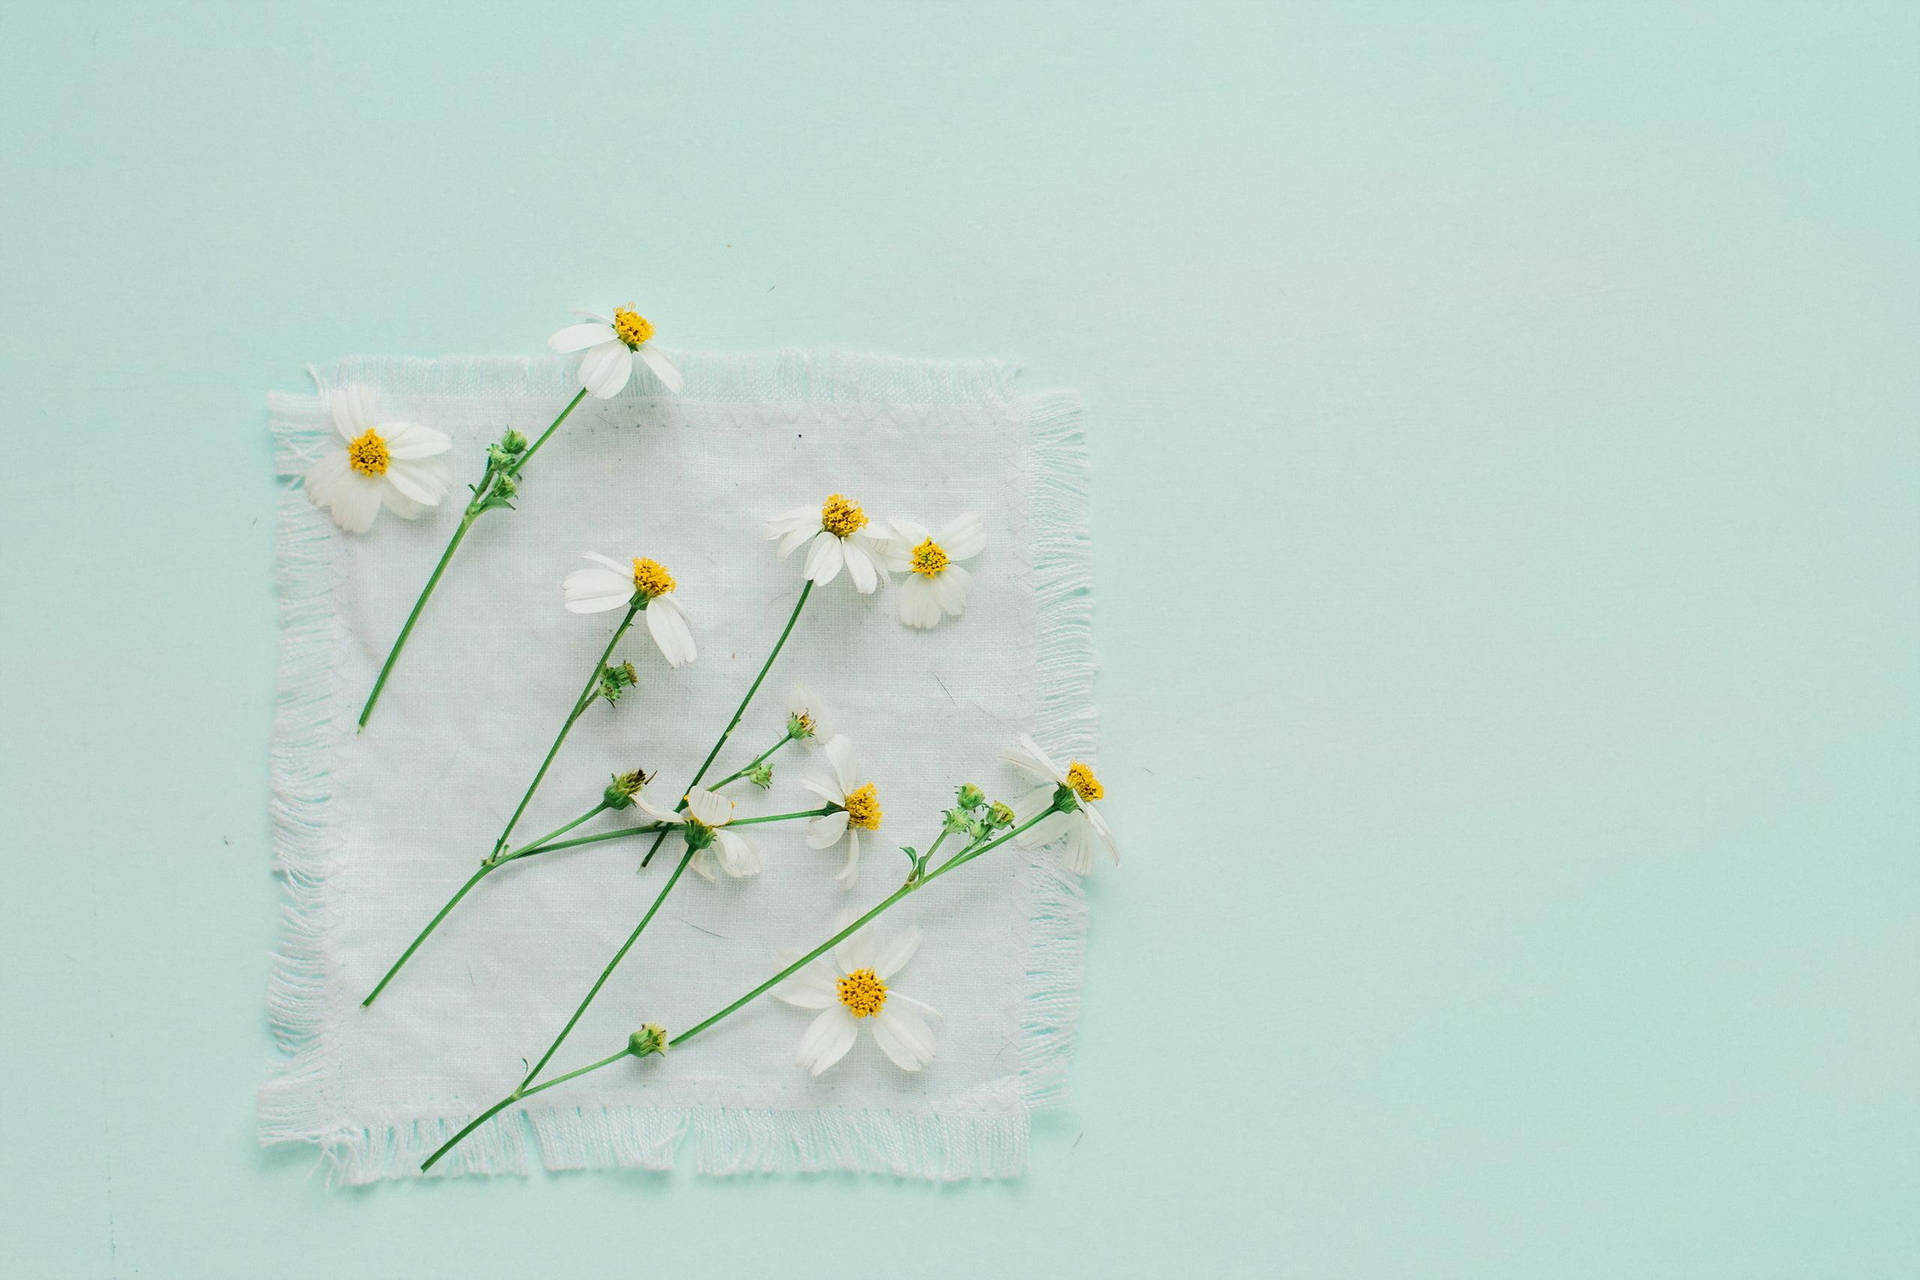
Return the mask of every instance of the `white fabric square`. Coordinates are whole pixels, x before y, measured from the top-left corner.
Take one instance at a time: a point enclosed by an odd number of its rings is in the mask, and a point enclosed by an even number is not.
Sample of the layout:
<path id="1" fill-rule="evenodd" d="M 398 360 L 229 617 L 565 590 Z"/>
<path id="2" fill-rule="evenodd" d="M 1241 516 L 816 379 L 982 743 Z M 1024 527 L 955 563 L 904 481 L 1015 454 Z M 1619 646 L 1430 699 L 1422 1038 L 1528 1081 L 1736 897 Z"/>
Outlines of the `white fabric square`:
<path id="1" fill-rule="evenodd" d="M 288 932 L 269 985 L 270 1012 L 283 1050 L 258 1098 L 261 1141 L 315 1143 L 348 1182 L 412 1175 L 433 1148 L 517 1083 L 649 903 L 682 847 L 676 836 L 636 875 L 651 837 L 598 844 L 510 865 L 477 886 L 370 1009 L 358 1003 L 416 932 L 487 853 L 621 614 L 573 615 L 562 609 L 560 582 L 586 552 L 655 558 L 672 570 L 700 652 L 696 663 L 672 671 L 638 624 L 616 652 L 639 668 L 639 687 L 582 717 L 515 833 L 530 839 L 591 807 L 614 771 L 658 770 L 652 796 L 677 797 L 770 649 L 801 587 L 800 556 L 780 562 L 761 522 L 840 491 L 878 520 L 904 515 L 929 526 L 977 510 L 990 532 L 965 615 L 926 633 L 901 626 L 891 588 L 858 597 L 845 576 L 816 590 L 766 685 L 715 767 L 720 777 L 780 736 L 789 687 L 803 682 L 825 697 L 878 789 L 885 816 L 849 892 L 833 881 L 844 851 L 808 849 L 799 821 L 754 830 L 766 868 L 759 878 L 710 884 L 687 875 L 545 1074 L 612 1054 L 643 1021 L 684 1028 L 772 974 L 778 952 L 823 942 L 846 906 L 865 909 L 899 886 L 908 863 L 899 846 L 927 847 L 962 781 L 1010 801 L 1024 786 L 999 755 L 1023 731 L 1059 754 L 1088 758 L 1094 729 L 1084 442 L 1074 395 L 1016 393 L 1010 366 L 806 353 L 676 354 L 686 393 L 585 401 L 527 469 L 518 510 L 481 517 L 428 607 L 365 734 L 353 723 L 385 652 L 452 531 L 488 444 L 510 426 L 536 437 L 576 389 L 570 360 L 352 358 L 316 376 L 322 389 L 368 383 L 392 415 L 451 435 L 456 494 L 416 523 L 383 514 L 368 535 L 343 535 L 296 482 L 332 436 L 324 395 L 269 397 L 280 497 L 281 654 L 272 782 L 276 864 L 288 885 Z M 533 1156 L 550 1168 L 672 1166 L 681 1150 L 702 1173 L 845 1169 L 947 1179 L 1023 1173 L 1031 1111 L 1059 1100 L 1077 1004 L 1084 909 L 1057 851 L 1007 846 L 909 897 L 879 924 L 926 934 L 899 987 L 940 1010 L 938 1056 L 918 1075 L 896 1069 L 867 1038 L 818 1080 L 793 1061 L 810 1014 L 765 997 L 666 1058 L 626 1061 L 538 1096 L 479 1130 L 433 1172 L 524 1172 Z M 814 808 L 798 777 L 827 775 L 820 752 L 792 745 L 776 755 L 773 790 L 733 785 L 740 816 Z M 582 833 L 640 821 L 631 810 L 599 818 Z"/>

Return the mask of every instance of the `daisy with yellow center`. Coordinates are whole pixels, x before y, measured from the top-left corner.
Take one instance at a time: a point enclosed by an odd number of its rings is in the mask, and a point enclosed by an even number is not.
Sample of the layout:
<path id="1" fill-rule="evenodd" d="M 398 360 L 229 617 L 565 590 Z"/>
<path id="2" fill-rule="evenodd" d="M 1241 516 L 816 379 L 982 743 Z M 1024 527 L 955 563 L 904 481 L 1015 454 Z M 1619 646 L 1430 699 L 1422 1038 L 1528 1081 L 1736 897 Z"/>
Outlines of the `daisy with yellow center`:
<path id="1" fill-rule="evenodd" d="M 630 381 L 637 363 L 646 365 L 669 392 L 680 393 L 685 383 L 677 369 L 649 344 L 655 327 L 629 306 L 616 308 L 611 318 L 592 315 L 591 322 L 569 326 L 551 335 L 547 344 L 557 354 L 585 351 L 579 370 L 581 385 L 596 398 L 607 399 L 617 395 Z"/>
<path id="2" fill-rule="evenodd" d="M 921 937 L 914 929 L 883 937 L 868 926 L 851 934 L 826 954 L 793 974 L 775 990 L 776 997 L 794 1007 L 819 1011 L 802 1036 L 795 1060 L 816 1077 L 844 1058 L 865 1028 L 886 1056 L 903 1070 L 918 1071 L 933 1059 L 937 1040 L 925 1016 L 936 1011 L 902 992 L 891 982 L 917 952 Z"/>
<path id="3" fill-rule="evenodd" d="M 1095 842 L 1102 844 L 1116 864 L 1118 855 L 1110 827 L 1092 803 L 1105 797 L 1105 789 L 1089 765 L 1075 760 L 1063 769 L 1029 736 L 1022 736 L 1006 756 L 1010 764 L 1045 783 L 1015 801 L 1012 807 L 1018 820 L 1023 823 L 1051 807 L 1061 787 L 1072 794 L 1075 807 L 1067 812 L 1055 812 L 1025 831 L 1020 838 L 1022 845 L 1042 845 L 1064 837 L 1067 869 L 1083 875 L 1093 870 Z"/>
<path id="4" fill-rule="evenodd" d="M 766 523 L 767 538 L 778 541 L 780 558 L 785 559 L 805 545 L 804 578 L 822 585 L 834 580 L 844 566 L 857 592 L 870 595 L 883 581 L 879 567 L 887 536 L 886 527 L 870 527 L 873 523 L 859 504 L 835 492 L 818 507 L 798 507 Z"/>
<path id="5" fill-rule="evenodd" d="M 602 555 L 589 553 L 584 557 L 595 566 L 568 573 L 562 584 L 567 609 L 578 614 L 595 613 L 633 606 L 644 612 L 649 631 L 670 667 L 678 668 L 698 656 L 685 616 L 675 594 L 677 583 L 665 566 L 648 558 L 633 558 L 627 566 Z"/>
<path id="6" fill-rule="evenodd" d="M 790 689 L 787 702 L 788 713 L 787 730 L 791 738 L 807 746 L 820 746 L 833 737 L 833 717 L 831 711 L 817 693 L 802 685 L 795 685 Z"/>
<path id="7" fill-rule="evenodd" d="M 734 815 L 734 802 L 712 791 L 695 786 L 687 793 L 685 811 L 673 812 L 660 808 L 648 800 L 643 792 L 633 797 L 636 807 L 660 823 L 682 827 L 694 852 L 690 867 L 705 880 L 714 881 L 716 868 L 734 879 L 757 876 L 761 869 L 761 859 L 755 846 L 743 836 L 727 828 Z"/>
<path id="8" fill-rule="evenodd" d="M 326 452 L 305 475 L 304 489 L 312 504 L 327 510 L 341 528 L 354 533 L 366 532 L 383 506 L 403 519 L 413 520 L 442 501 L 452 484 L 446 456 L 452 445 L 448 435 L 429 427 L 394 420 L 381 413 L 374 390 L 362 384 L 350 384 L 328 395 L 331 420 L 344 447 Z"/>
<path id="9" fill-rule="evenodd" d="M 883 554 L 883 564 L 889 573 L 905 575 L 899 589 L 899 616 L 904 624 L 915 629 L 931 629 L 947 617 L 958 617 L 963 611 L 973 575 L 958 562 L 972 559 L 983 551 L 987 542 L 984 524 L 977 514 L 965 513 L 932 532 L 912 521 L 894 520 Z"/>
<path id="10" fill-rule="evenodd" d="M 860 851 L 860 832 L 878 830 L 883 817 L 875 785 L 862 779 L 855 764 L 852 746 L 844 735 L 836 735 L 825 743 L 823 751 L 830 768 L 830 776 L 826 781 L 802 780 L 802 785 L 833 807 L 832 812 L 808 820 L 806 841 L 814 849 L 828 849 L 844 838 L 848 847 L 846 859 L 835 880 L 844 887 L 851 888 L 856 877 Z"/>

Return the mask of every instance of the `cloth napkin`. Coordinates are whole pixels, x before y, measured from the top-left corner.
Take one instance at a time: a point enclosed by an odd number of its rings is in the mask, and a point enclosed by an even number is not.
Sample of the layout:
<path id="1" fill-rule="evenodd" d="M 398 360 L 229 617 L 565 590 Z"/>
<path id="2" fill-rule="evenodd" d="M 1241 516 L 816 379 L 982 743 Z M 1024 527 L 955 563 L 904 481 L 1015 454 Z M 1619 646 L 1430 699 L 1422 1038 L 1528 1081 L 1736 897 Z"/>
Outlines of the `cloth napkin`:
<path id="1" fill-rule="evenodd" d="M 370 1009 L 359 1003 L 411 937 L 487 854 L 621 614 L 573 615 L 562 607 L 561 579 L 588 553 L 658 559 L 675 575 L 700 655 L 673 671 L 638 624 L 619 647 L 641 679 L 618 705 L 595 704 L 576 727 L 515 834 L 538 836 L 592 806 L 613 772 L 659 771 L 651 795 L 669 801 L 685 786 L 773 644 L 801 586 L 801 556 L 780 562 L 761 522 L 842 492 L 879 520 L 905 516 L 932 528 L 974 510 L 989 530 L 965 614 L 925 633 L 901 625 L 892 588 L 857 596 L 845 575 L 817 590 L 713 776 L 744 764 L 783 732 L 789 686 L 805 683 L 827 702 L 885 810 L 851 890 L 834 883 L 844 850 L 809 850 L 799 821 L 754 829 L 765 866 L 758 878 L 710 884 L 687 874 L 548 1070 L 550 1076 L 615 1052 L 643 1021 L 685 1028 L 773 974 L 780 950 L 809 949 L 900 884 L 908 863 L 899 846 L 927 847 L 960 782 L 1010 801 L 1023 787 L 1000 753 L 1024 731 L 1058 754 L 1089 758 L 1094 727 L 1084 439 L 1075 395 L 1016 391 L 1010 365 L 796 352 L 741 355 L 672 352 L 688 385 L 675 397 L 647 377 L 610 401 L 585 400 L 527 470 L 518 509 L 481 518 L 431 601 L 366 732 L 353 723 L 387 649 L 458 520 L 465 489 L 413 523 L 384 513 L 366 535 L 345 535 L 305 499 L 298 479 L 333 439 L 326 395 L 354 382 L 373 387 L 387 416 L 447 432 L 457 484 L 479 479 L 485 446 L 510 426 L 536 437 L 578 388 L 567 360 L 353 358 L 316 373 L 317 394 L 268 397 L 278 483 L 279 685 L 272 745 L 273 856 L 286 890 L 286 932 L 269 980 L 269 1013 L 281 1051 L 257 1097 L 260 1141 L 314 1143 L 346 1182 L 413 1176 L 424 1156 L 518 1082 L 658 890 L 681 848 L 677 837 L 641 872 L 649 838 L 611 841 L 512 865 L 476 887 Z M 1085 909 L 1057 851 L 1006 846 L 903 901 L 877 927 L 921 929 L 925 940 L 896 986 L 937 1009 L 938 1055 L 921 1073 L 902 1072 L 867 1038 L 818 1079 L 794 1062 L 810 1013 L 765 997 L 665 1058 L 623 1061 L 503 1113 L 436 1166 L 435 1175 L 597 1167 L 669 1168 L 682 1156 L 703 1174 L 850 1169 L 941 1180 L 1023 1173 L 1032 1113 L 1060 1101 L 1078 1000 Z M 792 745 L 777 754 L 771 791 L 734 784 L 739 816 L 817 807 L 798 778 L 831 776 L 820 752 Z M 582 833 L 639 821 L 632 810 L 599 818 Z"/>

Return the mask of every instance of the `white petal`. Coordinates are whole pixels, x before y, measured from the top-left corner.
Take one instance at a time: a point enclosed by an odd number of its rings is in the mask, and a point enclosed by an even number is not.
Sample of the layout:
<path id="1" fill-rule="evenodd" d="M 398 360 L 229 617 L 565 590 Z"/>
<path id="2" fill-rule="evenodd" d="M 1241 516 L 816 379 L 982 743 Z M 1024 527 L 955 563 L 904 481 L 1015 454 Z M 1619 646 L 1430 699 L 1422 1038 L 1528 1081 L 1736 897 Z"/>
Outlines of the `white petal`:
<path id="1" fill-rule="evenodd" d="M 758 875 L 763 867 L 756 846 L 744 836 L 729 830 L 716 830 L 715 839 L 721 865 L 727 874 L 735 878 L 746 878 Z"/>
<path id="2" fill-rule="evenodd" d="M 687 809 L 695 819 L 710 827 L 723 826 L 732 819 L 734 803 L 727 798 L 704 788 L 694 787 L 687 793 Z"/>
<path id="3" fill-rule="evenodd" d="M 664 597 L 651 600 L 645 611 L 648 629 L 669 665 L 678 668 L 696 657 L 695 647 L 688 626 L 676 605 Z"/>
<path id="4" fill-rule="evenodd" d="M 820 718 L 818 709 L 820 700 L 817 694 L 807 686 L 797 683 L 789 687 L 787 702 L 787 709 L 791 715 L 806 714 L 817 723 Z"/>
<path id="5" fill-rule="evenodd" d="M 907 928 L 881 941 L 877 947 L 873 966 L 877 977 L 884 981 L 889 980 L 906 966 L 917 952 L 922 940 L 919 929 Z"/>
<path id="6" fill-rule="evenodd" d="M 1064 864 L 1071 873 L 1084 876 L 1092 871 L 1094 863 L 1094 840 L 1090 826 L 1081 815 L 1066 815 Z"/>
<path id="7" fill-rule="evenodd" d="M 978 555 L 985 549 L 987 538 L 984 523 L 977 514 L 969 512 L 958 517 L 943 526 L 935 539 L 952 560 L 968 560 Z"/>
<path id="8" fill-rule="evenodd" d="M 918 1012 L 890 998 L 879 1013 L 869 1018 L 875 1041 L 886 1055 L 903 1070 L 918 1071 L 933 1059 L 935 1048 L 935 1038 L 931 1028 Z"/>
<path id="9" fill-rule="evenodd" d="M 844 889 L 851 889 L 856 882 L 861 850 L 860 829 L 850 825 L 847 831 L 847 843 L 848 847 L 845 861 L 835 877 L 836 882 Z"/>
<path id="10" fill-rule="evenodd" d="M 966 569 L 958 565 L 949 565 L 945 570 L 931 579 L 933 594 L 940 608 L 948 615 L 959 616 L 963 611 L 971 575 Z"/>
<path id="11" fill-rule="evenodd" d="M 636 352 L 639 359 L 645 362 L 663 385 L 671 392 L 677 394 L 684 390 L 684 379 L 675 366 L 662 355 L 652 349 L 650 345 L 644 343 Z"/>
<path id="12" fill-rule="evenodd" d="M 899 616 L 903 624 L 911 628 L 926 629 L 936 626 L 942 618 L 941 608 L 932 586 L 923 575 L 912 574 L 903 583 L 899 592 Z"/>
<path id="13" fill-rule="evenodd" d="M 613 559 L 597 553 L 582 553 L 584 558 L 605 568 L 627 580 L 631 585 L 632 575 L 631 563 L 623 564 Z"/>
<path id="14" fill-rule="evenodd" d="M 805 563 L 804 576 L 819 585 L 831 582 L 839 573 L 845 562 L 840 538 L 823 530 L 810 543 Z"/>
<path id="15" fill-rule="evenodd" d="M 612 324 L 603 322 L 577 324 L 565 327 L 551 335 L 548 340 L 550 350 L 559 354 L 565 354 L 617 340 Z"/>
<path id="16" fill-rule="evenodd" d="M 1055 812 L 1050 814 L 1022 833 L 1017 842 L 1024 846 L 1035 847 L 1050 843 L 1069 833 L 1072 825 L 1067 814 Z"/>
<path id="17" fill-rule="evenodd" d="M 635 806 L 656 821 L 677 825 L 684 824 L 686 819 L 682 814 L 661 808 L 651 801 L 643 791 L 633 796 Z"/>
<path id="18" fill-rule="evenodd" d="M 794 974 L 772 992 L 777 999 L 796 1007 L 811 1009 L 826 1009 L 837 1002 L 836 975 L 825 962 L 815 961 Z"/>
<path id="19" fill-rule="evenodd" d="M 903 519 L 896 519 L 891 522 L 892 535 L 889 540 L 899 545 L 905 550 L 910 550 L 931 536 L 925 527 L 914 521 Z"/>
<path id="20" fill-rule="evenodd" d="M 848 571 L 856 591 L 862 594 L 871 594 L 879 584 L 878 568 L 869 549 L 857 539 L 850 538 L 843 541 L 843 551 Z"/>
<path id="21" fill-rule="evenodd" d="M 450 471 L 445 458 L 436 456 L 414 459 L 393 458 L 384 477 L 390 486 L 414 502 L 426 506 L 436 506 L 446 495 L 452 483 Z"/>
<path id="22" fill-rule="evenodd" d="M 1021 735 L 1017 740 L 1017 749 L 1008 750 L 1005 757 L 1010 763 L 1028 772 L 1064 785 L 1066 773 L 1042 750 L 1030 735 Z"/>
<path id="23" fill-rule="evenodd" d="M 632 373 L 632 352 L 622 343 L 617 340 L 603 343 L 588 350 L 580 364 L 579 375 L 582 385 L 596 398 L 607 399 L 617 395 L 626 385 Z"/>
<path id="24" fill-rule="evenodd" d="M 429 504 L 417 502 L 403 494 L 391 484 L 386 484 L 381 487 L 381 496 L 384 507 L 400 518 L 410 520 L 415 519 L 430 509 Z"/>
<path id="25" fill-rule="evenodd" d="M 836 1001 L 834 1005 L 822 1011 L 803 1033 L 796 1056 L 797 1063 L 816 1077 L 839 1061 L 851 1048 L 857 1036 L 857 1024 L 850 1011 Z"/>
<path id="26" fill-rule="evenodd" d="M 845 793 L 831 786 L 822 784 L 811 779 L 801 778 L 800 785 L 829 804 L 843 804 L 845 799 Z"/>
<path id="27" fill-rule="evenodd" d="M 1117 865 L 1119 861 L 1117 846 L 1110 827 L 1102 815 L 1090 804 L 1083 802 L 1081 808 L 1091 829 L 1104 845 L 1112 861 Z"/>
<path id="28" fill-rule="evenodd" d="M 388 445 L 390 457 L 395 460 L 408 461 L 429 458 L 448 452 L 452 446 L 451 438 L 437 429 L 417 424 L 394 423 L 381 426 L 378 430 Z"/>
<path id="29" fill-rule="evenodd" d="M 574 570 L 566 576 L 562 584 L 566 610 L 577 613 L 597 613 L 623 607 L 629 603 L 634 593 L 631 575 L 620 575 L 598 568 Z"/>
<path id="30" fill-rule="evenodd" d="M 715 862 L 712 845 L 696 851 L 689 864 L 692 870 L 705 881 L 714 884 L 717 880 L 714 868 Z"/>
<path id="31" fill-rule="evenodd" d="M 382 505 L 383 486 L 377 481 L 349 469 L 336 487 L 330 506 L 336 522 L 349 532 L 364 533 L 372 524 Z"/>
<path id="32" fill-rule="evenodd" d="M 845 810 L 838 810 L 833 813 L 813 818 L 806 822 L 806 843 L 813 849 L 825 849 L 838 842 L 847 833 L 849 816 Z"/>
<path id="33" fill-rule="evenodd" d="M 810 525 L 803 525 L 780 536 L 778 551 L 779 558 L 785 559 L 817 533 L 825 533 L 817 528 L 817 521 Z"/>
<path id="34" fill-rule="evenodd" d="M 343 439 L 351 441 L 376 425 L 377 401 L 372 388 L 362 383 L 353 383 L 339 388 L 330 394 L 328 398 L 332 419 L 336 429 Z"/>
<path id="35" fill-rule="evenodd" d="M 851 742 L 843 735 L 836 735 L 824 745 L 824 753 L 831 767 L 843 797 L 858 787 Z"/>
<path id="36" fill-rule="evenodd" d="M 347 475 L 352 472 L 344 451 L 329 451 L 321 456 L 311 467 L 304 478 L 303 487 L 310 501 L 317 507 L 330 508 L 336 490 Z"/>
<path id="37" fill-rule="evenodd" d="M 872 967 L 876 948 L 871 926 L 865 926 L 836 945 L 832 952 L 835 963 L 843 973 L 850 973 L 856 970 Z"/>
<path id="38" fill-rule="evenodd" d="M 817 507 L 804 506 L 791 509 L 765 522 L 766 536 L 770 539 L 778 539 L 799 530 L 811 532 L 820 528 L 820 513 Z"/>

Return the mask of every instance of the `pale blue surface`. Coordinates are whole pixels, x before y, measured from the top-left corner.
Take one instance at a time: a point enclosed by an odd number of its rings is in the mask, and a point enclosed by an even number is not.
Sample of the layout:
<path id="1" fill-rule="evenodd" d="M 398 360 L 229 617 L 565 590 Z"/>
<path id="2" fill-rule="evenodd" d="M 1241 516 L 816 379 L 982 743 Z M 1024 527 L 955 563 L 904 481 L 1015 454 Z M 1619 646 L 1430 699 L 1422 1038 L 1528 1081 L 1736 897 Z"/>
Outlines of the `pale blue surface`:
<path id="1" fill-rule="evenodd" d="M 1920 605 L 1916 9 L 1718 7 L 1540 16 L 1515 8 L 1291 9 L 715 9 L 682 20 L 585 5 L 533 17 L 474 3 L 431 14 L 9 3 L 0 14 L 0 399 L 8 873 L 0 905 L 6 1087 L 0 1115 L 0 1273 L 25 1277 L 610 1276 L 705 1256 L 693 1275 L 1896 1276 L 1920 1257 L 1920 871 L 1916 865 Z M 1080 386 L 1091 407 L 1109 808 L 1132 856 L 1098 877 L 1075 1110 L 1046 1124 L 1024 1183 L 947 1188 L 847 1178 L 736 1181 L 597 1175 L 328 1192 L 302 1153 L 255 1150 L 251 1096 L 270 1050 L 261 1002 L 279 895 L 266 870 L 265 764 L 274 628 L 263 393 L 344 352 L 531 353 L 570 306 L 631 298 L 686 345 L 837 344 L 915 354 L 1021 355 L 1035 384 Z"/>

